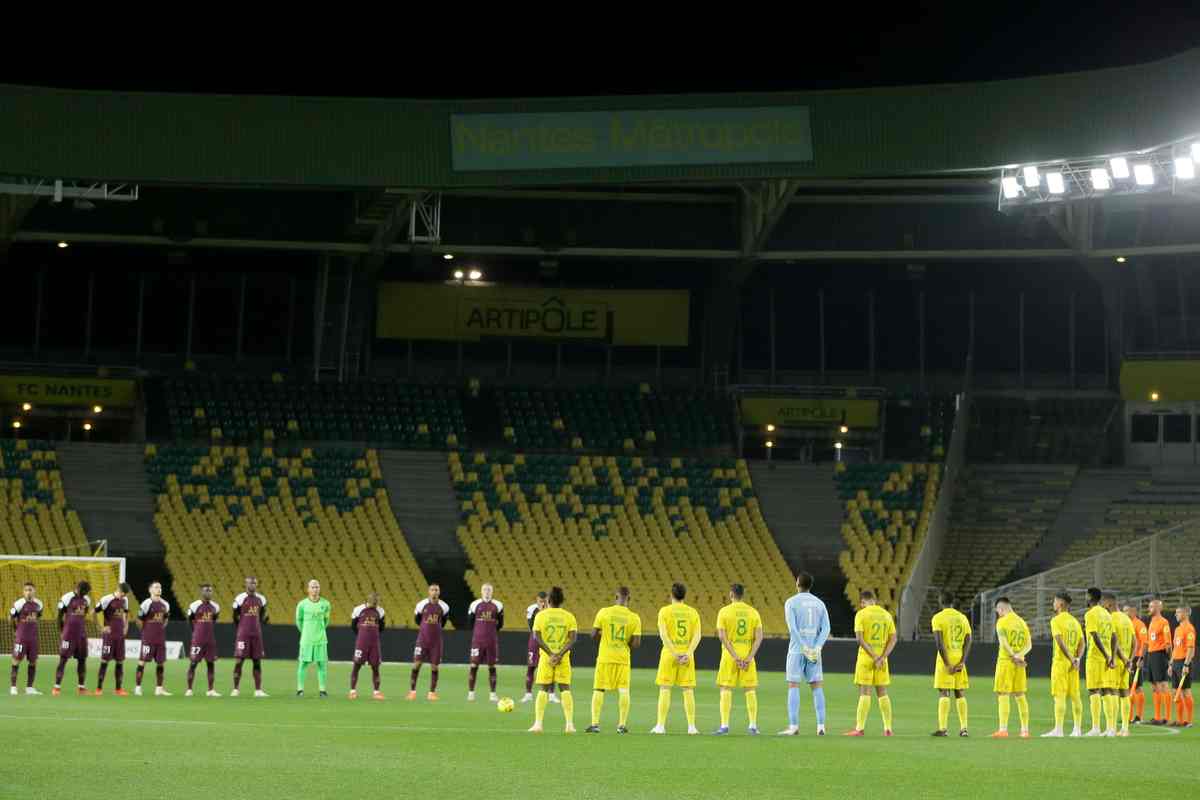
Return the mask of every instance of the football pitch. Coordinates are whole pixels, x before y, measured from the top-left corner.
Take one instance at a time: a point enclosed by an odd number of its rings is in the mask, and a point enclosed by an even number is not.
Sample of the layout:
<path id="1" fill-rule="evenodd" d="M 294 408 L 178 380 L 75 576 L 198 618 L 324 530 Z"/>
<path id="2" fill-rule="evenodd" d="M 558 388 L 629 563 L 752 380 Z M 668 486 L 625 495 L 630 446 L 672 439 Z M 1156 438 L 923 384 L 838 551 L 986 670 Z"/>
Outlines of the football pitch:
<path id="1" fill-rule="evenodd" d="M 896 737 L 882 738 L 878 706 L 873 706 L 865 739 L 841 737 L 853 723 L 856 695 L 847 675 L 826 675 L 830 736 L 816 738 L 809 689 L 802 689 L 801 737 L 774 737 L 786 724 L 786 684 L 779 673 L 760 673 L 760 737 L 747 736 L 744 700 L 736 694 L 730 737 L 686 736 L 682 699 L 676 691 L 666 737 L 647 734 L 655 722 L 657 695 L 653 670 L 634 670 L 629 736 L 616 735 L 616 696 L 605 703 L 601 735 L 583 734 L 590 719 L 591 669 L 575 669 L 575 736 L 563 736 L 561 705 L 548 706 L 545 735 L 525 733 L 532 721 L 532 702 L 504 715 L 485 699 L 467 703 L 465 666 L 443 665 L 437 704 L 425 701 L 429 670 L 422 670 L 418 701 L 406 702 L 409 666 L 386 663 L 382 676 L 386 702 L 371 701 L 369 668 L 359 676 L 360 700 L 347 700 L 349 664 L 330 666 L 330 698 L 317 699 L 315 671 L 310 672 L 306 698 L 294 697 L 295 663 L 279 660 L 265 662 L 264 688 L 273 696 L 254 700 L 248 664 L 240 698 L 229 698 L 232 661 L 219 662 L 217 688 L 225 698 L 184 697 L 185 663 L 169 664 L 166 685 L 174 697 L 113 697 L 111 669 L 104 697 L 48 696 L 55 660 L 42 659 L 37 684 L 46 697 L 0 696 L 4 751 L 0 758 L 0 798 L 59 798 L 80 795 L 279 799 L 336 797 L 527 798 L 846 798 L 852 790 L 865 796 L 982 798 L 1063 794 L 1107 796 L 1131 791 L 1161 796 L 1183 790 L 1181 767 L 1194 760 L 1198 732 L 1134 726 L 1130 739 L 991 740 L 997 709 L 988 676 L 978 676 L 969 692 L 972 738 L 933 739 L 937 697 L 927 676 L 897 676 L 892 688 Z M 713 671 L 703 671 L 697 689 L 698 725 L 706 735 L 719 724 Z M 1052 708 L 1045 679 L 1030 681 L 1034 737 L 1050 728 Z M 522 667 L 501 669 L 499 694 L 519 700 L 524 690 Z M 480 676 L 481 698 L 487 698 L 486 670 Z M 135 664 L 127 662 L 127 688 L 131 688 Z M 94 686 L 96 662 L 89 662 L 89 683 Z M 1019 729 L 1015 706 L 1010 724 L 1013 734 Z M 195 683 L 205 687 L 203 666 Z"/>

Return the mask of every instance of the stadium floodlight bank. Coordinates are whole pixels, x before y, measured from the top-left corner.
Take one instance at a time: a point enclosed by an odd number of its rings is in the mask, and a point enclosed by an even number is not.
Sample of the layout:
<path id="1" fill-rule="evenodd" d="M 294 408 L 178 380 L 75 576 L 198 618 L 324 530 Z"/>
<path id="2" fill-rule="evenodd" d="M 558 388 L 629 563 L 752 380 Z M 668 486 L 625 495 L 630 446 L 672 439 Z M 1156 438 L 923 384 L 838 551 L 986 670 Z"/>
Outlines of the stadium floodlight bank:
<path id="1" fill-rule="evenodd" d="M 1155 194 L 1186 195 L 1200 199 L 1200 181 L 1196 178 L 1200 167 L 1200 134 L 1148 149 L 1073 159 L 1061 159 L 1002 167 L 999 178 L 998 207 L 1000 211 L 1011 211 L 1023 206 L 1093 198 Z"/>
<path id="2" fill-rule="evenodd" d="M 994 605 L 997 598 L 1008 597 L 1016 611 L 1025 618 L 1035 639 L 1049 637 L 1049 624 L 1053 614 L 1053 595 L 1066 589 L 1077 600 L 1071 611 L 1080 618 L 1086 609 L 1082 599 L 1088 587 L 1094 586 L 1115 593 L 1121 603 L 1130 602 L 1144 609 L 1144 601 L 1155 594 L 1166 596 L 1188 596 L 1187 588 L 1200 583 L 1200 519 L 1192 519 L 1168 528 L 1158 533 L 1085 559 L 1061 566 L 982 593 L 977 598 L 978 628 L 982 641 L 995 642 L 995 624 Z"/>

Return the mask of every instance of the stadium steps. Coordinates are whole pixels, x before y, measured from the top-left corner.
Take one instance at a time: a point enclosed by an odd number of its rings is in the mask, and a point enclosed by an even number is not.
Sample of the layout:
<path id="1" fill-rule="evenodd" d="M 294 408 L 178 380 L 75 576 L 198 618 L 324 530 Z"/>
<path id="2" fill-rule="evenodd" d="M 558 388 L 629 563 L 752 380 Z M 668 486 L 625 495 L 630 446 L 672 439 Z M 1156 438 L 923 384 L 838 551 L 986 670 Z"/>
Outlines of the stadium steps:
<path id="1" fill-rule="evenodd" d="M 1128 496 L 1139 482 L 1149 477 L 1146 469 L 1083 469 L 1076 478 L 1059 514 L 1046 537 L 1030 554 L 1014 572 L 1012 578 L 1016 579 L 1050 569 L 1072 543 L 1091 534 L 1104 523 L 1106 512 L 1113 501 Z"/>
<path id="2" fill-rule="evenodd" d="M 455 535 L 459 519 L 458 505 L 449 479 L 446 457 L 443 453 L 427 452 L 391 451 L 380 451 L 380 464 L 392 509 L 415 555 L 424 568 L 429 561 L 459 560 L 465 563 L 466 557 Z"/>
<path id="3" fill-rule="evenodd" d="M 147 486 L 143 458 L 143 446 L 138 444 L 63 443 L 58 445 L 58 457 L 65 491 L 71 505 L 79 515 L 89 539 L 108 539 L 110 555 L 138 557 L 161 557 L 164 548 L 153 524 L 154 500 Z"/>

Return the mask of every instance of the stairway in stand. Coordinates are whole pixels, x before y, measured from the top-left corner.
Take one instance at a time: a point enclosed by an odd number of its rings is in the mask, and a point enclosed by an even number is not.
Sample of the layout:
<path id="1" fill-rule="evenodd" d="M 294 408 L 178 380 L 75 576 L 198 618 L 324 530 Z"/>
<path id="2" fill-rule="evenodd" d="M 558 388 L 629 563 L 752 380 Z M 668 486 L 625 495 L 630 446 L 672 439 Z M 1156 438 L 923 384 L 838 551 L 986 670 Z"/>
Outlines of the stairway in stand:
<path id="1" fill-rule="evenodd" d="M 164 550 L 153 524 L 154 502 L 148 486 L 143 461 L 143 446 L 139 444 L 61 443 L 57 445 L 59 463 L 68 504 L 77 511 L 87 536 L 90 540 L 107 539 L 109 555 L 139 558 L 160 558 Z"/>

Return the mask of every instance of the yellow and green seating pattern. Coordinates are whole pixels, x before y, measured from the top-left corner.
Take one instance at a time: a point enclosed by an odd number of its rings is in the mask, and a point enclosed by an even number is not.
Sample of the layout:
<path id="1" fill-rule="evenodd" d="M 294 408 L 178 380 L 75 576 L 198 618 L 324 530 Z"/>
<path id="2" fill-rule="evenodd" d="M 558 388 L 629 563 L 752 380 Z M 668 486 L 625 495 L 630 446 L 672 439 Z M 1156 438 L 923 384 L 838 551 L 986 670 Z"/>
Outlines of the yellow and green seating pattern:
<path id="1" fill-rule="evenodd" d="M 746 585 L 746 599 L 762 613 L 765 634 L 785 635 L 782 602 L 794 592 L 794 580 L 761 515 L 744 460 L 502 454 L 448 454 L 450 474 L 461 503 L 462 523 L 456 531 L 472 565 L 465 578 L 475 593 L 483 582 L 494 583 L 498 596 L 513 604 L 529 602 L 537 592 L 558 584 L 566 590 L 567 604 L 586 628 L 599 608 L 610 605 L 618 585 L 630 586 L 633 609 L 641 615 L 646 633 L 653 634 L 657 610 L 668 602 L 671 583 L 682 580 L 688 587 L 688 599 L 699 611 L 709 634 L 734 582 Z"/>
<path id="2" fill-rule="evenodd" d="M 32 440 L 6 440 L 0 443 L 0 554 L 37 554 L 89 555 L 86 537 L 77 514 L 67 506 L 56 452 L 51 443 Z M 19 589 L 13 598 L 21 594 Z"/>

